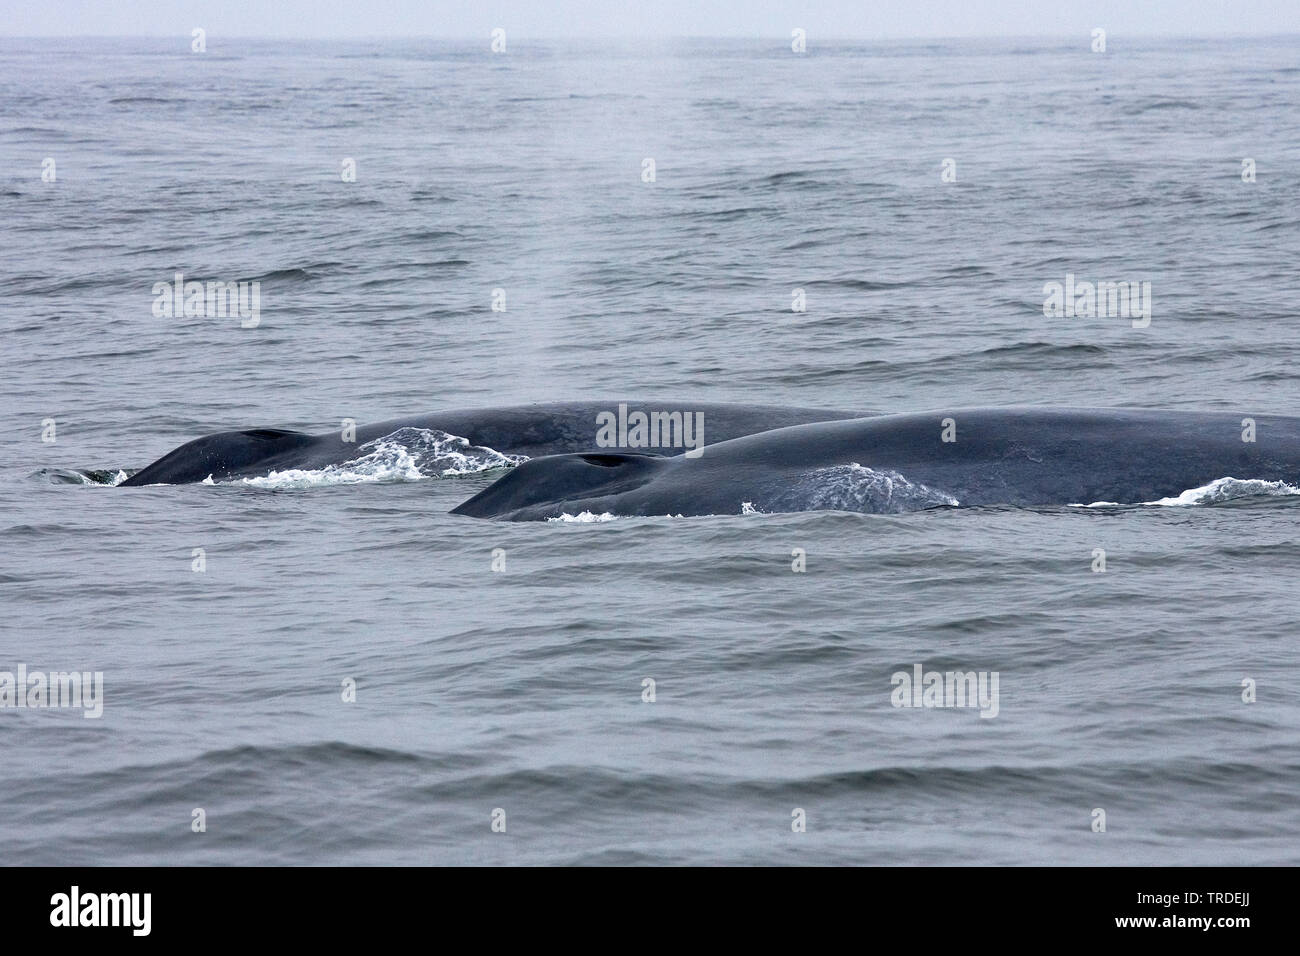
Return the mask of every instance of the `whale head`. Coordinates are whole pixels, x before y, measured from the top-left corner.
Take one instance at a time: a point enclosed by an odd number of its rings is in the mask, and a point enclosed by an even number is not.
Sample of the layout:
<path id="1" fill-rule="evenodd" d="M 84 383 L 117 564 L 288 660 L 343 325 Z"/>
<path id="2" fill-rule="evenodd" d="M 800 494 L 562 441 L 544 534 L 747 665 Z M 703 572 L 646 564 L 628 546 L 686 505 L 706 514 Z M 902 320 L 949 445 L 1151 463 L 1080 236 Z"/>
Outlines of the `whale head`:
<path id="1" fill-rule="evenodd" d="M 630 491 L 647 483 L 669 461 L 661 456 L 638 454 L 578 453 L 535 458 L 521 464 L 484 490 L 452 510 L 452 514 L 485 518 L 536 519 L 597 510 L 601 499 Z"/>

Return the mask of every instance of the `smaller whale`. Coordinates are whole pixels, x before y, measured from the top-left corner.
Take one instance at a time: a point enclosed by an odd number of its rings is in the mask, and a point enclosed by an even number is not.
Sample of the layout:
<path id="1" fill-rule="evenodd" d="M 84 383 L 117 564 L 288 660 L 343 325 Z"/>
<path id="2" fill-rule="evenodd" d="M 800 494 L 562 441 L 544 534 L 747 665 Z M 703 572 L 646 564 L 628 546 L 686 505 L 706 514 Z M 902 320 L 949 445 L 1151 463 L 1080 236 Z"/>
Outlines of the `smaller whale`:
<path id="1" fill-rule="evenodd" d="M 319 469 L 357 460 L 366 446 L 407 429 L 427 430 L 466 440 L 471 447 L 499 453 L 495 460 L 507 465 L 512 460 L 591 449 L 598 445 L 599 422 L 620 415 L 680 412 L 702 420 L 704 442 L 718 442 L 774 428 L 817 421 L 852 418 L 872 414 L 867 411 L 718 403 L 616 402 L 574 402 L 453 410 L 394 419 L 356 428 L 354 441 L 345 441 L 342 430 L 316 435 L 276 428 L 253 428 L 212 434 L 187 442 L 123 481 L 120 487 L 191 483 L 261 477 L 277 471 Z M 665 453 L 674 454 L 681 449 L 664 448 Z"/>
<path id="2" fill-rule="evenodd" d="M 594 452 L 537 458 L 523 464 L 453 510 L 454 514 L 518 521 L 558 518 L 564 515 L 687 516 L 819 510 L 897 513 L 941 506 L 1060 506 L 1101 502 L 1131 504 L 1161 500 L 1230 477 L 1300 485 L 1300 418 L 1201 412 L 1112 409 L 979 408 L 812 423 L 767 431 L 707 446 L 699 459 Z"/>

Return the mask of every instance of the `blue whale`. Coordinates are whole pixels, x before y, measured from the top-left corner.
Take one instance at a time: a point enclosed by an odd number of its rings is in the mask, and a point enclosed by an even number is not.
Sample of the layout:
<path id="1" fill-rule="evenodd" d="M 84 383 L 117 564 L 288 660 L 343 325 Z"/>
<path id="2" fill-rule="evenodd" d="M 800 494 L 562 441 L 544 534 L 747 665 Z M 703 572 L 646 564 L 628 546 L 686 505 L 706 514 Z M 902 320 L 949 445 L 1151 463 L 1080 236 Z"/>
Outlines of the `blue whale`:
<path id="1" fill-rule="evenodd" d="M 357 428 L 351 441 L 345 440 L 342 430 L 318 435 L 276 428 L 255 428 L 211 434 L 184 444 L 122 481 L 121 486 L 193 483 L 259 477 L 290 469 L 313 470 L 354 461 L 373 443 L 410 429 L 440 433 L 466 440 L 468 446 L 506 456 L 536 457 L 597 448 L 599 416 L 611 416 L 623 409 L 627 415 L 678 412 L 702 420 L 704 441 L 718 442 L 770 429 L 811 422 L 860 417 L 870 411 L 714 403 L 628 401 L 624 402 L 573 402 L 456 410 L 398 418 Z M 657 451 L 673 455 L 680 449 L 664 448 Z"/>
<path id="2" fill-rule="evenodd" d="M 1300 418 L 1264 415 L 1148 410 L 1020 407 L 964 409 L 796 425 L 707 445 L 699 458 L 593 452 L 539 458 L 526 462 L 453 510 L 455 514 L 510 520 L 537 520 L 586 513 L 622 516 L 705 515 L 822 510 L 904 512 L 939 506 L 1059 506 L 1105 502 L 1126 504 L 1156 501 L 1227 478 L 1300 484 Z"/>

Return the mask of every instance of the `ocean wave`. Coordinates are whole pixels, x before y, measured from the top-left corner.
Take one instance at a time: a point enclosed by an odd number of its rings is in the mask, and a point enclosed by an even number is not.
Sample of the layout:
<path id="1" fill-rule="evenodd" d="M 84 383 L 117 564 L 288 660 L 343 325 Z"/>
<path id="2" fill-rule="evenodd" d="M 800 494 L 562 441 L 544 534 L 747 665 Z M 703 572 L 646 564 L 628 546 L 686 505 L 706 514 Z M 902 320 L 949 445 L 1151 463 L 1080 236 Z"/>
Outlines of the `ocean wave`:
<path id="1" fill-rule="evenodd" d="M 1291 496 L 1300 495 L 1300 487 L 1281 481 L 1224 477 L 1202 486 L 1186 490 L 1176 496 L 1136 503 L 1140 506 L 1159 506 L 1164 507 L 1210 505 L 1248 497 Z M 1100 501 L 1087 504 L 1072 504 L 1068 507 L 1088 508 L 1119 507 L 1125 506 L 1117 502 Z"/>
<path id="2" fill-rule="evenodd" d="M 107 102 L 111 105 L 136 106 L 158 106 L 181 105 L 188 103 L 189 99 L 181 98 L 160 97 L 149 95 L 123 95 L 110 98 Z"/>
<path id="3" fill-rule="evenodd" d="M 283 268 L 268 271 L 241 281 L 276 282 L 285 283 L 304 282 L 316 279 L 323 275 L 328 275 L 330 270 L 339 264 L 326 262 L 315 264 L 305 268 L 299 267 Z"/>

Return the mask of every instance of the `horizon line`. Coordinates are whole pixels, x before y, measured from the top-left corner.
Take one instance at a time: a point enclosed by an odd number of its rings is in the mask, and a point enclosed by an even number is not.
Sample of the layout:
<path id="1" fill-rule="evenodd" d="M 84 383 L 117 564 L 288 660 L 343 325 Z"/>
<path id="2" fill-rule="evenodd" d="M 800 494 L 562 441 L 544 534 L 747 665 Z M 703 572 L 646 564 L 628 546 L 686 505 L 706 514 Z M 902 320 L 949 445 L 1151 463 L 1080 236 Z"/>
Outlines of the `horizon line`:
<path id="1" fill-rule="evenodd" d="M 820 37 L 822 42 L 911 41 L 990 39 L 1019 40 L 1064 40 L 1090 37 L 1090 29 L 1086 31 L 1063 33 L 880 34 L 868 35 L 842 35 L 809 33 L 810 40 Z M 677 40 L 770 40 L 784 42 L 790 38 L 788 34 L 676 34 L 616 33 L 612 34 L 584 33 L 522 33 L 512 35 L 525 40 L 609 40 L 632 41 Z M 367 40 L 404 39 L 414 40 L 477 41 L 490 38 L 492 26 L 482 33 L 431 34 L 411 33 L 337 34 L 256 33 L 252 34 L 218 33 L 218 37 L 243 40 Z M 1160 39 L 1204 39 L 1281 38 L 1300 37 L 1300 31 L 1264 32 L 1150 32 L 1120 33 L 1107 30 L 1107 38 Z M 75 39 L 155 39 L 189 37 L 190 32 L 126 33 L 11 34 L 0 32 L 0 39 L 28 40 Z"/>

